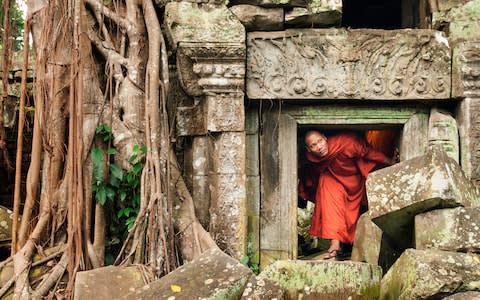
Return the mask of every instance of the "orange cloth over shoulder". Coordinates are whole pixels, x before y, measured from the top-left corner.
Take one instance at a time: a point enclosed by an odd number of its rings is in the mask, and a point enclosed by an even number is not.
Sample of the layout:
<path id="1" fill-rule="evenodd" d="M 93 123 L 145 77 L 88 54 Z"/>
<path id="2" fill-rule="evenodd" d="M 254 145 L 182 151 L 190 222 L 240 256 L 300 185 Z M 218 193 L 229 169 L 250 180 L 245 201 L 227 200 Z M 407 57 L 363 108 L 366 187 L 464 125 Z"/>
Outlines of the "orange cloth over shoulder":
<path id="1" fill-rule="evenodd" d="M 328 138 L 328 154 L 320 158 L 307 151 L 305 155 L 308 162 L 300 172 L 299 196 L 316 202 L 311 222 L 310 235 L 330 239 L 335 239 L 345 243 L 353 243 L 357 221 L 359 217 L 361 203 L 366 204 L 365 181 L 369 172 L 382 165 L 387 157 L 382 153 L 369 147 L 365 141 L 353 133 L 343 133 Z"/>

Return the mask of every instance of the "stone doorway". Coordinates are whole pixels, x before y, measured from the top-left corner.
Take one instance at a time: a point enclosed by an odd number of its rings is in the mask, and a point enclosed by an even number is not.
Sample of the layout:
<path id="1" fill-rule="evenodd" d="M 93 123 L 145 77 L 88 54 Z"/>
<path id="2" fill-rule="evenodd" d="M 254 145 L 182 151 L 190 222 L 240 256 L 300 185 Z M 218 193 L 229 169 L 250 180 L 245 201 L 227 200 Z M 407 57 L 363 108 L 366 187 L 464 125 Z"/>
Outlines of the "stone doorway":
<path id="1" fill-rule="evenodd" d="M 265 266 L 274 260 L 283 259 L 296 259 L 298 255 L 297 214 L 297 163 L 299 155 L 299 138 L 307 129 L 312 127 L 325 129 L 331 132 L 344 129 L 354 129 L 362 133 L 368 130 L 391 129 L 397 132 L 395 139 L 401 154 L 401 161 L 423 154 L 427 146 L 429 108 L 420 106 L 394 105 L 389 106 L 358 104 L 341 105 L 325 104 L 312 106 L 282 104 L 247 111 L 247 160 L 251 164 L 247 169 L 247 188 L 250 226 L 249 231 L 252 236 L 258 234 L 258 243 L 250 239 L 248 252 L 254 252 L 258 246 L 260 265 Z M 248 156 L 258 148 L 258 159 Z M 259 127 L 254 131 L 255 123 Z M 254 216 L 258 212 L 258 219 Z"/>

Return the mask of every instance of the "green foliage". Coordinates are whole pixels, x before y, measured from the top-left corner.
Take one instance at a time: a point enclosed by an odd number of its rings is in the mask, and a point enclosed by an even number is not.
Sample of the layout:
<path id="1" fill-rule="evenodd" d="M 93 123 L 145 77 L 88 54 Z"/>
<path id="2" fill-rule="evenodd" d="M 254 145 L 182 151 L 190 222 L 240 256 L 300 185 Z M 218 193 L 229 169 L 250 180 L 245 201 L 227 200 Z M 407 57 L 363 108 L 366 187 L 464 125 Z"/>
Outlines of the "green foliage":
<path id="1" fill-rule="evenodd" d="M 21 49 L 23 45 L 23 40 L 24 20 L 22 11 L 19 7 L 16 0 L 10 0 L 10 8 L 9 15 L 11 30 L 11 38 L 13 39 L 12 46 L 12 51 L 17 51 Z M 3 29 L 4 16 L 3 5 L 4 0 L 0 0 L 0 21 Z M 0 35 L 0 46 L 3 50 L 3 31 Z"/>
<path id="2" fill-rule="evenodd" d="M 92 191 L 94 192 L 96 202 L 104 206 L 106 211 L 105 215 L 108 216 L 107 222 L 108 226 L 107 231 L 106 259 L 105 263 L 109 264 L 113 263 L 113 259 L 118 253 L 120 249 L 121 243 L 127 236 L 129 231 L 133 226 L 140 207 L 140 192 L 141 174 L 145 163 L 146 147 L 144 146 L 135 145 L 132 150 L 132 156 L 128 159 L 131 166 L 128 171 L 123 169 L 118 165 L 114 163 L 114 157 L 116 150 L 112 147 L 108 145 L 106 149 L 97 147 L 93 147 L 91 155 L 93 166 Z M 109 145 L 113 138 L 111 127 L 103 123 L 96 128 L 96 138 Z"/>
<path id="3" fill-rule="evenodd" d="M 254 263 L 250 262 L 250 257 L 245 255 L 241 257 L 240 262 L 242 264 L 250 268 L 251 271 L 256 275 L 258 275 L 260 272 L 259 265 L 256 263 Z"/>

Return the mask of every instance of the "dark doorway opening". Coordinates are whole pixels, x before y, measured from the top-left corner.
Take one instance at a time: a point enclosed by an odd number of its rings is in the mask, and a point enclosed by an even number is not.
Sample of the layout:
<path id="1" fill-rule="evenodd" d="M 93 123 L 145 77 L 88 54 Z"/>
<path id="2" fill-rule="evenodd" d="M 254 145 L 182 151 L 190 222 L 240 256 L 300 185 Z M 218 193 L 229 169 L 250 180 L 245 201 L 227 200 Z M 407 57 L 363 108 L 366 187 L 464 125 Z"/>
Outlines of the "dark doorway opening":
<path id="1" fill-rule="evenodd" d="M 381 125 L 377 126 L 368 125 L 368 127 L 358 126 L 314 126 L 306 126 L 298 127 L 297 134 L 297 144 L 298 162 L 299 169 L 306 163 L 305 154 L 305 146 L 304 139 L 306 132 L 313 130 L 317 130 L 323 133 L 328 137 L 344 132 L 353 132 L 360 137 L 365 139 L 370 146 L 375 149 L 382 152 L 388 157 L 392 157 L 396 148 L 399 148 L 399 143 L 402 132 L 402 126 L 392 126 L 386 127 Z M 297 222 L 298 244 L 298 259 L 316 259 L 326 251 L 330 245 L 329 241 L 318 238 L 311 237 L 308 233 L 308 229 L 310 225 L 310 221 L 314 206 L 313 202 L 308 201 L 305 208 L 301 204 L 297 209 Z M 301 175 L 301 169 L 297 172 Z"/>

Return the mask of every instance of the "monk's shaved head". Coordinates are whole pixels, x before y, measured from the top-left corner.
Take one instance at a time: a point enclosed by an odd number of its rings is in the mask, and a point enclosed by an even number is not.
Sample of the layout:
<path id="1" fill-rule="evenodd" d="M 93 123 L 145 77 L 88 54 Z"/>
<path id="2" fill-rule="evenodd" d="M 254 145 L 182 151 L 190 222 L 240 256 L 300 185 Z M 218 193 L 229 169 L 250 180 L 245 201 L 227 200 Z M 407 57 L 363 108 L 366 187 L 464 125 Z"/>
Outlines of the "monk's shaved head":
<path id="1" fill-rule="evenodd" d="M 328 148 L 327 139 L 325 135 L 316 130 L 310 130 L 312 131 L 308 131 L 305 135 L 305 142 L 307 151 L 308 151 L 315 155 L 315 156 L 322 157 L 328 154 Z"/>

